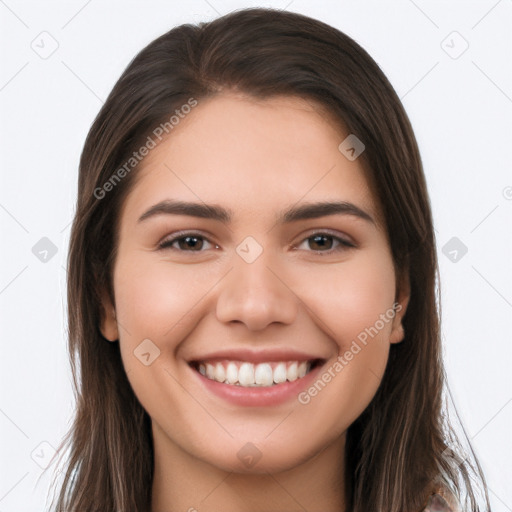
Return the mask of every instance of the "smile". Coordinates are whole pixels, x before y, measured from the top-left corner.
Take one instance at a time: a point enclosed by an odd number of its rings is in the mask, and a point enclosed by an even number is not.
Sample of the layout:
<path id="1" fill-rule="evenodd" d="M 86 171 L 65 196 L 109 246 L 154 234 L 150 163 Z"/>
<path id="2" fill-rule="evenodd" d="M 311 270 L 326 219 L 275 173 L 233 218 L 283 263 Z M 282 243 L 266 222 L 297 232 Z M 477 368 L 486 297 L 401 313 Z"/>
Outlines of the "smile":
<path id="1" fill-rule="evenodd" d="M 293 382 L 304 377 L 315 367 L 320 363 L 319 359 L 307 361 L 296 361 L 264 362 L 256 364 L 245 361 L 221 360 L 223 361 L 206 361 L 196 362 L 193 366 L 199 373 L 208 379 L 224 384 L 245 387 L 271 387 L 286 382 Z"/>

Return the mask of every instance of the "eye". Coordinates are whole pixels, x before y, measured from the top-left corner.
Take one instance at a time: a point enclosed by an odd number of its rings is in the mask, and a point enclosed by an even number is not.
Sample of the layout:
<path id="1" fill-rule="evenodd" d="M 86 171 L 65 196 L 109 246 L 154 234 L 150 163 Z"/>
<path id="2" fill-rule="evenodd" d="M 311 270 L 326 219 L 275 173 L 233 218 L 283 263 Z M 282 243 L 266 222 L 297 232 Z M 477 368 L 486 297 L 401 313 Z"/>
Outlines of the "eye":
<path id="1" fill-rule="evenodd" d="M 177 250 L 183 252 L 204 252 L 201 250 L 205 249 L 205 244 L 215 245 L 216 249 L 220 247 L 216 244 L 212 244 L 204 235 L 194 232 L 180 232 L 172 237 L 164 240 L 158 244 L 158 248 L 162 250 L 169 249 Z M 300 248 L 300 245 L 311 241 L 313 246 L 312 251 L 318 253 L 327 253 L 336 252 L 356 247 L 354 244 L 345 239 L 331 234 L 327 232 L 316 232 L 304 239 L 297 248 Z M 178 247 L 172 247 L 177 243 Z"/>
<path id="2" fill-rule="evenodd" d="M 331 253 L 345 250 L 349 248 L 356 248 L 355 244 L 345 239 L 326 232 L 315 232 L 302 241 L 302 242 L 297 248 L 301 245 L 310 241 L 310 246 L 313 245 L 313 252 L 320 253 Z"/>
<path id="3" fill-rule="evenodd" d="M 193 232 L 181 232 L 171 238 L 166 239 L 159 243 L 158 248 L 163 249 L 171 248 L 179 251 L 188 252 L 203 252 L 204 242 L 211 244 L 204 236 L 199 233 Z M 178 248 L 173 247 L 174 243 L 178 243 Z M 215 248 L 219 248 L 218 247 L 215 243 Z"/>

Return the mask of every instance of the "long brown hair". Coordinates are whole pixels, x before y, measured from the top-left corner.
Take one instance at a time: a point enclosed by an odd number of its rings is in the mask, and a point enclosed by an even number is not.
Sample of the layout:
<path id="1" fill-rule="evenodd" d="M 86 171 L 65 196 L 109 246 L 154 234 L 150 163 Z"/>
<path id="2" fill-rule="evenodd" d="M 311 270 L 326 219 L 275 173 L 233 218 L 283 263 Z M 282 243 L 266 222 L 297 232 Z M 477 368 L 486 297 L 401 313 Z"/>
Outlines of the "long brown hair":
<path id="1" fill-rule="evenodd" d="M 300 14 L 259 8 L 238 10 L 208 23 L 180 25 L 153 41 L 134 58 L 115 85 L 89 131 L 80 160 L 77 206 L 71 233 L 68 260 L 68 301 L 69 347 L 76 400 L 75 420 L 59 448 L 69 447 L 69 456 L 55 510 L 59 512 L 116 511 L 150 511 L 153 470 L 153 452 L 150 418 L 136 398 L 123 369 L 118 343 L 108 343 L 99 332 L 102 294 L 107 292 L 115 305 L 111 273 L 116 256 L 119 215 L 123 202 L 136 181 L 137 165 L 113 176 L 160 125 L 171 131 L 169 117 L 192 99 L 198 102 L 231 89 L 261 100 L 277 95 L 298 96 L 319 105 L 365 144 L 363 160 L 371 187 L 383 213 L 395 266 L 399 274 L 409 276 L 411 295 L 404 321 L 405 340 L 391 346 L 388 364 L 380 386 L 369 406 L 348 429 L 345 458 L 347 511 L 413 512 L 422 510 L 430 494 L 442 488 L 461 501 L 466 510 L 479 511 L 479 491 L 489 509 L 489 500 L 482 471 L 471 449 L 466 453 L 444 412 L 446 386 L 440 339 L 438 272 L 433 224 L 421 159 L 411 124 L 397 95 L 377 64 L 355 41 L 333 27 Z"/>

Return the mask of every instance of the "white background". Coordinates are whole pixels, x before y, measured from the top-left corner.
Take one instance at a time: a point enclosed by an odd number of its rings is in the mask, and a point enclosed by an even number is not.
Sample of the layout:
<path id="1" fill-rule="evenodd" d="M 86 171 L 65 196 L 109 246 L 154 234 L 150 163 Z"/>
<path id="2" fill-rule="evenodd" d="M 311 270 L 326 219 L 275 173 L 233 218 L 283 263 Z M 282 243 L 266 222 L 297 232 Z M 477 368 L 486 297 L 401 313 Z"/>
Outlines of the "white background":
<path id="1" fill-rule="evenodd" d="M 464 425 L 487 475 L 494 512 L 512 511 L 512 385 L 511 380 L 512 240 L 512 0 L 452 1 L 278 1 L 261 3 L 221 0 L 195 0 L 190 2 L 73 0 L 65 2 L 0 0 L 2 63 L 0 71 L 1 145 L 0 225 L 2 230 L 0 281 L 1 330 L 0 387 L 0 512 L 44 511 L 50 474 L 40 467 L 60 442 L 70 423 L 73 404 L 66 344 L 65 262 L 76 193 L 78 159 L 89 127 L 111 88 L 134 55 L 156 37 L 181 23 L 207 21 L 235 9 L 257 5 L 284 8 L 320 19 L 344 31 L 365 48 L 379 64 L 402 99 L 416 133 L 425 168 L 434 214 L 442 283 L 443 338 L 449 385 Z M 42 237 L 50 238 L 58 252 L 46 262 L 41 262 L 31 250 Z M 441 250 L 455 236 L 469 249 L 454 263 Z M 56 51 L 44 60 L 33 48 L 41 52 L 58 43 Z M 452 31 L 457 31 L 470 46 L 459 56 L 465 42 Z"/>

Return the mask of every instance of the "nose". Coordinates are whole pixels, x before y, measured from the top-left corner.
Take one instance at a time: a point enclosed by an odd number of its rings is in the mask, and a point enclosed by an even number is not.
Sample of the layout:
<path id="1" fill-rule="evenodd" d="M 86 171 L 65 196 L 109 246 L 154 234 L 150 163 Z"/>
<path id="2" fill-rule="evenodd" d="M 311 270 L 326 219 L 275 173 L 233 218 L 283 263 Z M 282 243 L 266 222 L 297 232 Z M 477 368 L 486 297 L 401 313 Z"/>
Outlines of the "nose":
<path id="1" fill-rule="evenodd" d="M 296 319 L 299 299 L 287 285 L 285 273 L 276 264 L 271 262 L 264 251 L 256 260 L 249 264 L 235 253 L 233 268 L 220 283 L 221 287 L 218 297 L 216 308 L 217 319 L 223 323 L 238 322 L 244 324 L 251 331 L 261 330 L 273 323 L 292 324 Z"/>

